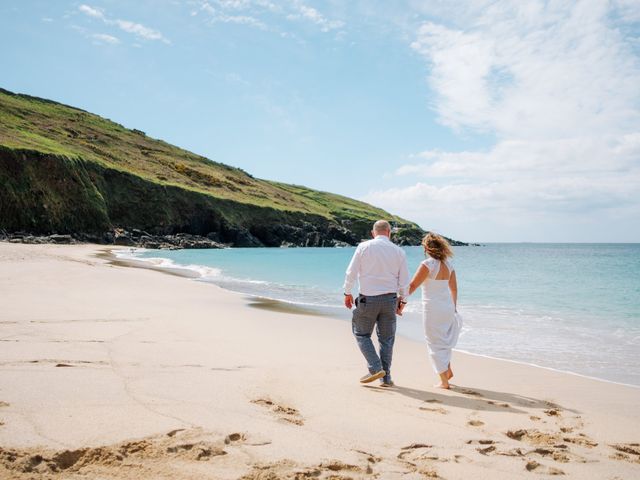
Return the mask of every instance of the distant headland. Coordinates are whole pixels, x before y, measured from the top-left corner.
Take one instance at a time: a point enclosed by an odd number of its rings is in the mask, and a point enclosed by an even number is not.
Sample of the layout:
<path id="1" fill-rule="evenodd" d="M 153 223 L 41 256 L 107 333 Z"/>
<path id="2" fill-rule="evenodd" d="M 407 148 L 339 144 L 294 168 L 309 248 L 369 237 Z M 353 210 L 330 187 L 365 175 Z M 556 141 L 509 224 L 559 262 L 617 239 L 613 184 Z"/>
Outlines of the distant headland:
<path id="1" fill-rule="evenodd" d="M 200 156 L 88 112 L 52 101 L 0 90 L 0 239 L 26 243 L 63 243 L 88 242 L 158 248 L 275 247 L 330 247 L 355 245 L 368 236 L 372 223 L 379 218 L 389 219 L 394 227 L 394 240 L 401 245 L 419 245 L 425 231 L 416 224 L 368 204 L 343 196 L 304 187 L 255 178 L 245 171 Z M 468 245 L 452 239 L 453 245 Z"/>

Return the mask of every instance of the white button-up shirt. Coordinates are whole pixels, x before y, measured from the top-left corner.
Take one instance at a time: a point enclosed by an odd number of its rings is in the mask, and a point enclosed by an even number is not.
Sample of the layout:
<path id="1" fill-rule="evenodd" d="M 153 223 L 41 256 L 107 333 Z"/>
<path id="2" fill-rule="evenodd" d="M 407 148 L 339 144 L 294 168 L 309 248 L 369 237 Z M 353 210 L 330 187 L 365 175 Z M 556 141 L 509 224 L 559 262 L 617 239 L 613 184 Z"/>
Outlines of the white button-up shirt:
<path id="1" fill-rule="evenodd" d="M 378 235 L 374 239 L 363 242 L 359 244 L 346 271 L 344 286 L 344 293 L 351 294 L 355 281 L 359 281 L 359 293 L 366 296 L 371 296 L 394 293 L 404 297 L 408 293 L 409 277 L 405 252 L 399 247 L 391 242 L 387 235 Z"/>

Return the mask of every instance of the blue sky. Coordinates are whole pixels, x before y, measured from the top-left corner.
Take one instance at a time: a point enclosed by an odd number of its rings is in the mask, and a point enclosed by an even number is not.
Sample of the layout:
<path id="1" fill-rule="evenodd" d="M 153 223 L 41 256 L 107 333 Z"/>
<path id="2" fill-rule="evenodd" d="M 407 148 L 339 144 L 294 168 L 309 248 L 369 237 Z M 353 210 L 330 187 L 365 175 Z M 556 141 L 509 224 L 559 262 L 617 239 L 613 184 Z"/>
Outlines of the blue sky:
<path id="1" fill-rule="evenodd" d="M 83 108 L 215 160 L 243 168 L 257 177 L 301 184 L 362 199 L 455 238 L 474 241 L 640 241 L 640 1 L 440 1 L 180 0 L 10 1 L 0 2 L 1 88 L 48 98 Z"/>

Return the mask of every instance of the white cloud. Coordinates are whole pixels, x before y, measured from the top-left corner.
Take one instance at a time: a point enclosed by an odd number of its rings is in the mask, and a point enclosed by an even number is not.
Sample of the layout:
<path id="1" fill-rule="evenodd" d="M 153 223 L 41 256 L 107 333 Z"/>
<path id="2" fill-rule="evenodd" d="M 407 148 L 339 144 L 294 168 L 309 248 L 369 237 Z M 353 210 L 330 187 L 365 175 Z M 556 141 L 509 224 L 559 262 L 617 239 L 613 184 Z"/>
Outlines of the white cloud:
<path id="1" fill-rule="evenodd" d="M 622 21 L 630 23 L 635 23 L 640 22 L 640 0 L 613 0 L 613 5 L 615 13 L 619 16 Z"/>
<path id="2" fill-rule="evenodd" d="M 443 123 L 455 128 L 468 128 L 492 131 L 499 135 L 544 138 L 571 135 L 576 131 L 590 132 L 617 131 L 618 125 L 638 121 L 638 61 L 630 56 L 628 47 L 619 33 L 609 23 L 606 10 L 599 1 L 585 1 L 545 10 L 535 10 L 536 1 L 518 3 L 502 1 L 493 5 L 476 24 L 465 30 L 452 29 L 429 22 L 422 26 L 412 47 L 426 58 L 431 68 L 429 83 L 436 94 L 435 107 Z"/>
<path id="3" fill-rule="evenodd" d="M 79 10 L 83 13 L 89 16 L 96 18 L 103 19 L 104 17 L 104 13 L 100 10 L 96 8 L 83 4 L 84 5 L 80 5 Z"/>
<path id="4" fill-rule="evenodd" d="M 486 228 L 478 235 L 495 240 L 508 235 L 515 221 L 554 219 L 564 227 L 597 218 L 603 227 L 614 219 L 627 221 L 640 213 L 640 80 L 640 62 L 632 31 L 621 28 L 621 23 L 637 22 L 638 0 L 621 0 L 611 3 L 594 0 L 573 2 L 503 1 L 467 1 L 438 12 L 445 18 L 426 21 L 419 27 L 411 46 L 429 65 L 428 84 L 434 96 L 431 105 L 442 124 L 465 134 L 476 132 L 489 133 L 497 139 L 492 147 L 482 151 L 426 151 L 413 156 L 412 161 L 396 170 L 396 181 L 413 180 L 412 185 L 371 192 L 366 200 L 423 222 L 427 229 L 435 216 L 454 230 L 474 239 L 468 228 Z M 640 231 L 636 227 L 634 239 L 640 240 Z"/>
<path id="5" fill-rule="evenodd" d="M 117 19 L 114 23 L 122 30 L 126 32 L 131 33 L 135 35 L 140 38 L 147 40 L 160 40 L 166 43 L 170 43 L 160 32 L 147 27 L 141 24 L 125 20 Z"/>
<path id="6" fill-rule="evenodd" d="M 233 23 L 243 25 L 247 25 L 262 29 L 267 29 L 267 25 L 262 22 L 254 17 L 242 15 L 224 15 L 219 18 L 224 23 Z"/>
<path id="7" fill-rule="evenodd" d="M 211 22 L 216 23 L 230 23 L 250 26 L 264 30 L 268 29 L 266 24 L 254 16 L 250 15 L 231 13 L 233 14 L 226 13 L 229 11 L 244 11 L 248 10 L 253 6 L 253 2 L 249 0 L 216 0 L 216 4 L 218 8 L 213 7 L 209 2 L 205 1 L 201 3 L 200 9 L 208 14 Z"/>
<path id="8" fill-rule="evenodd" d="M 246 9 L 253 3 L 249 0 L 216 0 L 216 2 L 221 8 L 226 9 Z"/>
<path id="9" fill-rule="evenodd" d="M 330 20 L 323 15 L 316 9 L 305 4 L 299 0 L 294 0 L 292 6 L 295 13 L 288 14 L 287 19 L 291 20 L 304 19 L 320 27 L 321 31 L 326 32 L 333 30 L 342 28 L 344 26 L 344 22 L 337 20 Z"/>
<path id="10" fill-rule="evenodd" d="M 92 34 L 91 37 L 99 43 L 103 43 L 115 45 L 120 43 L 120 40 L 116 37 L 106 34 Z"/>
<path id="11" fill-rule="evenodd" d="M 162 33 L 139 23 L 127 20 L 117 19 L 112 19 L 108 17 L 103 10 L 87 5 L 83 4 L 78 7 L 79 11 L 88 16 L 102 20 L 105 25 L 116 26 L 123 31 L 132 34 L 141 39 L 153 41 L 161 41 L 168 44 L 171 43 Z M 114 38 L 118 39 L 115 36 L 105 35 Z M 100 33 L 92 36 L 94 38 Z"/>
<path id="12" fill-rule="evenodd" d="M 419 203 L 420 199 L 456 210 L 458 214 L 464 211 L 483 210 L 490 216 L 497 210 L 507 210 L 524 216 L 529 212 L 543 212 L 553 208 L 556 212 L 576 212 L 587 211 L 593 214 L 602 209 L 639 205 L 636 186 L 640 184 L 640 134 L 631 134 L 617 139 L 591 140 L 587 139 L 541 142 L 506 141 L 499 143 L 487 153 L 475 152 L 424 152 L 417 157 L 427 162 L 404 165 L 397 170 L 397 175 L 424 179 L 405 190 L 392 189 L 371 194 L 368 198 L 386 198 L 389 202 L 395 194 L 404 200 L 410 199 Z M 611 157 L 611 162 L 595 161 Z"/>
<path id="13" fill-rule="evenodd" d="M 285 37 L 293 37 L 291 33 L 282 31 L 275 20 L 284 19 L 291 21 L 305 21 L 319 27 L 320 31 L 325 32 L 340 29 L 345 25 L 343 21 L 330 19 L 314 8 L 307 5 L 300 0 L 293 0 L 275 3 L 268 0 L 215 0 L 207 1 L 200 1 L 199 9 L 209 15 L 211 21 L 215 23 L 233 23 L 242 24 L 276 32 Z M 194 10 L 191 15 L 198 14 Z M 237 12 L 242 12 L 241 16 Z"/>

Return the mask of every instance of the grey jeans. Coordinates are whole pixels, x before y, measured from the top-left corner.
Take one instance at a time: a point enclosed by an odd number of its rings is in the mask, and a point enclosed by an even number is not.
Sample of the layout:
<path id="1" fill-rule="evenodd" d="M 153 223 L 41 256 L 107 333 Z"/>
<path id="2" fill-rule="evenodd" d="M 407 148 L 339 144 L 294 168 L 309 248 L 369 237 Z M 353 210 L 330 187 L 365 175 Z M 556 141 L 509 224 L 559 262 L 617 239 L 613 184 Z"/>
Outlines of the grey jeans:
<path id="1" fill-rule="evenodd" d="M 387 372 L 382 381 L 389 383 L 391 379 L 390 373 L 396 329 L 396 319 L 397 297 L 394 293 L 374 296 L 366 296 L 360 295 L 356 300 L 356 307 L 353 311 L 352 322 L 352 329 L 360 350 L 365 358 L 370 373 L 375 373 L 381 370 Z M 378 355 L 371 338 L 375 326 L 381 353 Z"/>

